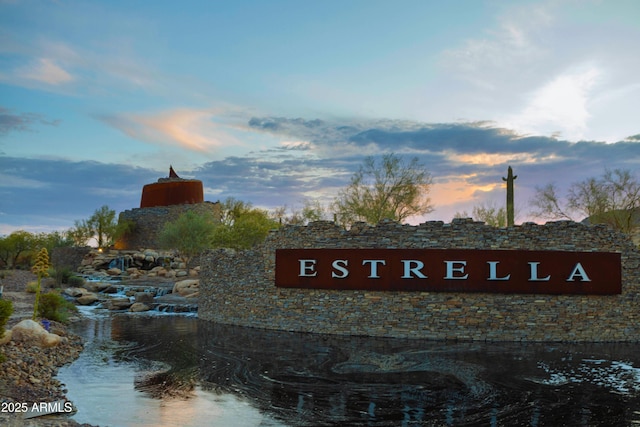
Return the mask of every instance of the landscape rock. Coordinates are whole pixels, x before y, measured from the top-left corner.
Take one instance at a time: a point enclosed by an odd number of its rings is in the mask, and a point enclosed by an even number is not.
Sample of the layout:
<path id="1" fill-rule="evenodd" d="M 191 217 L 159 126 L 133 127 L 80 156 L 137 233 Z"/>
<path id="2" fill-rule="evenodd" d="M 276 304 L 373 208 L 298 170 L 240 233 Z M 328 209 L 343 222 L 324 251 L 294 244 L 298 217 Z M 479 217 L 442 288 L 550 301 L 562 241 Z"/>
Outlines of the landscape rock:
<path id="1" fill-rule="evenodd" d="M 111 276 L 118 276 L 122 274 L 122 270 L 118 268 L 112 267 L 114 268 L 110 268 L 107 270 L 107 274 Z"/>
<path id="2" fill-rule="evenodd" d="M 148 311 L 152 308 L 145 303 L 137 302 L 133 304 L 132 304 L 130 308 L 128 309 L 132 312 L 139 312 Z"/>
<path id="3" fill-rule="evenodd" d="M 89 305 L 93 304 L 98 301 L 99 301 L 99 296 L 93 293 L 88 293 L 86 294 L 81 296 L 77 298 L 76 297 L 76 302 L 81 305 Z"/>
<path id="4" fill-rule="evenodd" d="M 109 300 L 109 310 L 125 310 L 131 307 L 132 303 L 131 302 L 128 298 L 113 298 Z"/>
<path id="5" fill-rule="evenodd" d="M 104 282 L 86 282 L 84 286 L 85 289 L 90 292 L 101 292 L 108 288 L 111 284 Z"/>
<path id="6" fill-rule="evenodd" d="M 83 288 L 73 287 L 69 287 L 64 290 L 63 293 L 71 297 L 79 297 L 89 292 L 85 289 Z"/>
<path id="7" fill-rule="evenodd" d="M 154 296 L 152 293 L 148 292 L 136 292 L 134 295 L 135 299 L 135 303 L 153 304 Z"/>
<path id="8" fill-rule="evenodd" d="M 45 348 L 57 346 L 62 341 L 62 337 L 56 334 L 49 333 L 38 323 L 30 319 L 27 319 L 20 322 L 12 328 L 11 336 L 11 340 L 17 342 L 23 342 Z"/>
<path id="9" fill-rule="evenodd" d="M 199 291 L 199 279 L 188 279 L 180 281 L 175 283 L 173 289 L 172 293 L 177 294 L 181 296 L 187 296 Z"/>

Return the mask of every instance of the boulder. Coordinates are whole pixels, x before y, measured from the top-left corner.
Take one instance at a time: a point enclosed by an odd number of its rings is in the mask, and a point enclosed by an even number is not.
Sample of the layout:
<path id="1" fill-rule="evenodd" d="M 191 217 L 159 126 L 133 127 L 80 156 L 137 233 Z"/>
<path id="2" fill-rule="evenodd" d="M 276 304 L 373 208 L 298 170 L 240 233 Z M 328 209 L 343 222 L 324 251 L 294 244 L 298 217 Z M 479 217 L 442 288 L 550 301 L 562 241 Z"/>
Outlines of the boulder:
<path id="1" fill-rule="evenodd" d="M 187 296 L 199 291 L 199 279 L 185 279 L 187 280 L 182 280 L 175 283 L 172 292 L 174 295 Z"/>
<path id="2" fill-rule="evenodd" d="M 132 304 L 129 298 L 113 298 L 109 300 L 109 310 L 125 310 L 131 307 Z"/>
<path id="3" fill-rule="evenodd" d="M 88 293 L 87 289 L 75 287 L 69 287 L 64 290 L 63 293 L 67 295 L 76 298 L 74 297 L 79 297 L 83 295 Z"/>
<path id="4" fill-rule="evenodd" d="M 152 293 L 148 292 L 137 292 L 134 294 L 135 298 L 135 303 L 137 303 L 152 304 L 154 300 L 154 296 Z"/>
<path id="5" fill-rule="evenodd" d="M 120 268 L 110 268 L 107 270 L 107 274 L 111 276 L 118 276 L 122 274 L 122 270 L 118 269 Z"/>
<path id="6" fill-rule="evenodd" d="M 16 342 L 22 342 L 34 344 L 41 347 L 52 347 L 57 345 L 62 341 L 62 337 L 56 334 L 49 333 L 38 323 L 30 319 L 28 319 L 20 322 L 12 328 L 11 339 Z"/>
<path id="7" fill-rule="evenodd" d="M 139 312 L 148 311 L 152 308 L 145 303 L 137 302 L 133 304 L 132 304 L 130 308 L 128 309 L 132 312 Z"/>
<path id="8" fill-rule="evenodd" d="M 86 282 L 85 287 L 87 291 L 92 292 L 101 292 L 110 287 L 111 286 L 109 283 L 103 282 Z"/>
<path id="9" fill-rule="evenodd" d="M 88 293 L 83 295 L 76 298 L 76 302 L 81 305 L 90 305 L 98 301 L 100 299 L 99 298 L 96 294 L 92 293 Z"/>

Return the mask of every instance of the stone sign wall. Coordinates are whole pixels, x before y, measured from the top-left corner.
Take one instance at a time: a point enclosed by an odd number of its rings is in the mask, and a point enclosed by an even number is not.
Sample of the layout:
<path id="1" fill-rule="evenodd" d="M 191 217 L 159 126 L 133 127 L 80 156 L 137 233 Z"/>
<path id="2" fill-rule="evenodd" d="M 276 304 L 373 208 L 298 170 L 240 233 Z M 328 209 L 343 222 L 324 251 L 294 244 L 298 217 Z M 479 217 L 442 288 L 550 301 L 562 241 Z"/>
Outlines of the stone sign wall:
<path id="1" fill-rule="evenodd" d="M 377 227 L 359 223 L 347 231 L 331 222 L 318 222 L 305 226 L 286 226 L 271 233 L 263 244 L 253 250 L 243 251 L 218 250 L 209 252 L 202 256 L 199 310 L 199 318 L 222 323 L 270 329 L 349 335 L 362 335 L 438 339 L 502 341 L 621 341 L 640 342 L 640 253 L 628 237 L 603 225 L 591 226 L 565 221 L 540 225 L 532 223 L 498 229 L 467 219 L 456 219 L 452 223 L 430 222 L 415 226 L 382 221 Z M 453 249 L 564 251 L 620 253 L 622 293 L 614 295 L 572 295 L 350 290 L 285 288 L 275 286 L 275 250 L 297 248 L 359 249 L 370 248 L 403 249 Z"/>

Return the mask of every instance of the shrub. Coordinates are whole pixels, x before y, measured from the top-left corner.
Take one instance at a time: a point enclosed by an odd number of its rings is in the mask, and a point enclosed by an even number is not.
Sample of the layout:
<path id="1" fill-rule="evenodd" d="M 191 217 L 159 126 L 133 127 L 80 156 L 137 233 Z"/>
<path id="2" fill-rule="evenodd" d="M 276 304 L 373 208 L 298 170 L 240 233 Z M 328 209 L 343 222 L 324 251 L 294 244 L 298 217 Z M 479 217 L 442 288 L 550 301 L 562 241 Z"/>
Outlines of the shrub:
<path id="1" fill-rule="evenodd" d="M 38 284 L 37 281 L 31 281 L 27 283 L 26 288 L 26 292 L 29 293 L 36 293 L 37 291 Z"/>
<path id="2" fill-rule="evenodd" d="M 41 295 L 38 307 L 38 313 L 40 317 L 59 322 L 66 323 L 70 315 L 75 313 L 78 311 L 76 306 L 71 302 L 65 299 L 63 296 L 56 292 L 52 292 Z"/>
<path id="3" fill-rule="evenodd" d="M 81 277 L 72 275 L 68 278 L 67 282 L 69 286 L 74 287 L 83 287 L 85 284 L 85 280 Z"/>
<path id="4" fill-rule="evenodd" d="M 54 278 L 57 285 L 59 286 L 63 284 L 69 283 L 69 279 L 73 276 L 73 272 L 70 268 L 66 267 L 62 267 L 55 269 L 50 269 L 49 275 Z"/>
<path id="5" fill-rule="evenodd" d="M 9 300 L 0 299 L 0 338 L 4 337 L 5 330 L 4 328 L 13 312 L 13 303 Z"/>

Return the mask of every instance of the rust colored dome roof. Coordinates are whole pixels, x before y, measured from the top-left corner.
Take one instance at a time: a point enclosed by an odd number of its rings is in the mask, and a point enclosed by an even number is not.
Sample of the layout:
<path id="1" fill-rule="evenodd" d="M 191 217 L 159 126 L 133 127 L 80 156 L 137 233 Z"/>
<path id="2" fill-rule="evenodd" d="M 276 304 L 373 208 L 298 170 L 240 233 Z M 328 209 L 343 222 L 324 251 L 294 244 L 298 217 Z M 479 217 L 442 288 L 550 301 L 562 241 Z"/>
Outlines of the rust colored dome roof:
<path id="1" fill-rule="evenodd" d="M 143 188 L 140 207 L 145 208 L 159 206 L 165 206 L 185 204 L 204 203 L 202 182 L 198 180 L 179 178 L 171 166 L 169 178 L 161 178 L 155 183 L 145 185 Z"/>

